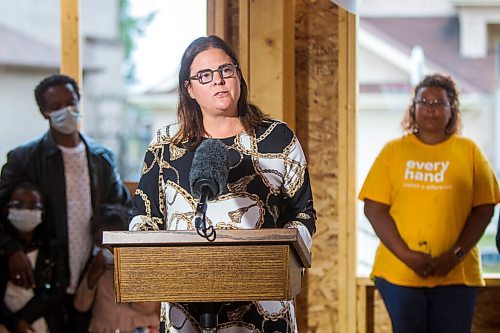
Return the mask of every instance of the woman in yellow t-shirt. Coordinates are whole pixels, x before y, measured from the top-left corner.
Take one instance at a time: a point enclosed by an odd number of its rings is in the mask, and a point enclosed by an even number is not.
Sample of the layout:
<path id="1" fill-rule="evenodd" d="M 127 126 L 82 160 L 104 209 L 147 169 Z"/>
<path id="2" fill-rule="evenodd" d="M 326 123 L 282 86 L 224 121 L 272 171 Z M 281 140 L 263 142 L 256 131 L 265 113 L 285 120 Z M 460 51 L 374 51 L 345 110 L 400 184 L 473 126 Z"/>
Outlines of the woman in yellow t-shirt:
<path id="1" fill-rule="evenodd" d="M 477 289 L 484 284 L 481 274 L 480 255 L 476 245 L 492 217 L 495 204 L 500 202 L 500 192 L 496 178 L 486 158 L 474 142 L 457 135 L 460 125 L 460 114 L 458 92 L 452 78 L 438 74 L 427 76 L 415 87 L 413 101 L 407 110 L 403 124 L 406 135 L 386 144 L 371 168 L 358 197 L 365 202 L 364 212 L 381 241 L 376 254 L 372 275 L 390 315 L 394 332 L 470 332 Z"/>

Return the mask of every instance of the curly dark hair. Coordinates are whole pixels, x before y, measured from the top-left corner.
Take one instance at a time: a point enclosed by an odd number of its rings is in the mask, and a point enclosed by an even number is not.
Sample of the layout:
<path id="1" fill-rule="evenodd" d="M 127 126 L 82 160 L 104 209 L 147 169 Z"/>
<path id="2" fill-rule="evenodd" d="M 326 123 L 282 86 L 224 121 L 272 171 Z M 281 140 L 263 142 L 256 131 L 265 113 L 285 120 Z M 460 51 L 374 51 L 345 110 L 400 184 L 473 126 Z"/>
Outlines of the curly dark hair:
<path id="1" fill-rule="evenodd" d="M 37 192 L 42 200 L 43 202 L 43 197 L 40 189 L 38 185 L 28 180 L 22 179 L 20 181 L 16 182 L 11 191 L 10 192 L 11 197 L 13 193 L 17 190 L 21 189 L 29 191 L 33 191 Z"/>
<path id="2" fill-rule="evenodd" d="M 36 87 L 34 91 L 35 99 L 40 111 L 43 112 L 45 105 L 45 101 L 43 95 L 48 89 L 54 86 L 69 84 L 71 85 L 73 89 L 77 96 L 78 100 L 80 100 L 80 93 L 79 88 L 77 82 L 73 78 L 63 74 L 53 74 L 43 79 Z"/>
<path id="3" fill-rule="evenodd" d="M 226 42 L 217 36 L 211 35 L 205 37 L 201 37 L 193 41 L 186 49 L 182 57 L 178 80 L 179 98 L 177 115 L 180 127 L 173 140 L 175 144 L 182 144 L 189 149 L 193 149 L 198 146 L 201 141 L 203 135 L 206 134 L 203 124 L 203 116 L 200 107 L 195 99 L 191 98 L 188 92 L 188 86 L 190 83 L 190 72 L 192 63 L 197 55 L 202 52 L 212 48 L 217 48 L 223 50 L 232 59 L 233 63 L 237 66 L 237 70 L 240 77 L 240 96 L 237 104 L 238 108 L 238 114 L 245 131 L 249 132 L 257 128 L 263 120 L 268 118 L 259 108 L 248 101 L 248 90 L 247 85 L 242 75 L 239 62 L 236 54 Z"/>
<path id="4" fill-rule="evenodd" d="M 416 122 L 415 113 L 416 97 L 421 89 L 427 87 L 437 87 L 445 90 L 450 103 L 451 117 L 446 127 L 446 133 L 451 134 L 459 134 L 461 127 L 459 92 L 453 79 L 449 76 L 436 73 L 437 74 L 428 75 L 418 84 L 414 88 L 411 104 L 407 110 L 402 121 L 402 126 L 405 134 L 418 132 L 418 126 Z"/>

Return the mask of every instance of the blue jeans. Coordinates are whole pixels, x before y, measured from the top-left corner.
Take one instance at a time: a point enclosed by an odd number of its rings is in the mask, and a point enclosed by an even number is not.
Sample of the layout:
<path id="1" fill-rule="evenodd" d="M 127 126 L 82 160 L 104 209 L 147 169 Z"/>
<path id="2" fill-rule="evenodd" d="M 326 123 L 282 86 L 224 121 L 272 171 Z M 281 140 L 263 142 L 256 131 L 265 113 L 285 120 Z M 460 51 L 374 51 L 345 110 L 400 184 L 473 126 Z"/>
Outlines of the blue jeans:
<path id="1" fill-rule="evenodd" d="M 375 278 L 375 285 L 381 295 L 390 316 L 394 333 L 444 333 L 448 332 L 453 333 L 469 333 L 470 331 L 474 309 L 478 288 L 461 285 L 441 286 L 429 288 L 425 287 L 404 287 L 392 284 L 381 278 Z"/>

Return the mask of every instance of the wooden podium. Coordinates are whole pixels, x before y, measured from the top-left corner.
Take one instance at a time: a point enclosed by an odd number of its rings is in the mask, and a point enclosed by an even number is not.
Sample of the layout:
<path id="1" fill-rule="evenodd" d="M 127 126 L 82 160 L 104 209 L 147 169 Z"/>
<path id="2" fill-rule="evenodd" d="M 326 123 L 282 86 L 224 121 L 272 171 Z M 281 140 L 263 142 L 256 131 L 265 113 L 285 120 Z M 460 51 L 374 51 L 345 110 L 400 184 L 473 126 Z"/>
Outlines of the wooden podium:
<path id="1" fill-rule="evenodd" d="M 115 281 L 116 302 L 160 301 L 173 302 L 205 302 L 290 300 L 300 292 L 301 284 L 301 268 L 311 266 L 311 257 L 297 229 L 258 229 L 256 230 L 217 230 L 217 237 L 212 243 L 201 237 L 194 231 L 161 231 L 133 232 L 123 231 L 103 233 L 103 243 L 114 247 Z"/>

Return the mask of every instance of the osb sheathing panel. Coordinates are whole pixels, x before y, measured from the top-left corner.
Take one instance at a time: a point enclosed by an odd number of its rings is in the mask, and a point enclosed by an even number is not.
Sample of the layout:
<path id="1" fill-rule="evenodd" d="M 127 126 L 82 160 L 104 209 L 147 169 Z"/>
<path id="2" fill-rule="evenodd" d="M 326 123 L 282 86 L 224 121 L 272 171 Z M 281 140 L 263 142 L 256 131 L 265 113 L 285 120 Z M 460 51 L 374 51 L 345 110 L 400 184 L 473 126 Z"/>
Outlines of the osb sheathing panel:
<path id="1" fill-rule="evenodd" d="M 296 132 L 307 156 L 318 218 L 317 229 L 313 244 L 313 267 L 306 273 L 302 286 L 303 290 L 297 301 L 297 314 L 300 332 L 340 332 L 337 326 L 338 318 L 337 272 L 338 262 L 338 215 L 336 209 L 338 188 L 336 175 L 338 171 L 337 154 L 338 113 L 335 107 L 338 103 L 337 77 L 338 55 L 337 7 L 328 0 L 296 0 L 296 20 Z M 472 332 L 500 332 L 500 288 L 489 288 L 480 290 L 478 298 Z M 229 20 L 227 30 L 227 40 L 238 51 L 238 0 L 229 0 L 227 11 Z M 374 309 L 374 332 L 383 333 L 391 331 L 390 321 L 380 296 L 376 291 Z"/>
<path id="2" fill-rule="evenodd" d="M 500 287 L 489 287 L 485 288 L 480 288 L 474 314 L 472 333 L 496 333 L 500 332 Z"/>
<path id="3" fill-rule="evenodd" d="M 374 333 L 383 333 L 392 332 L 392 326 L 386 309 L 382 299 L 379 292 L 375 289 L 374 302 Z"/>
<path id="4" fill-rule="evenodd" d="M 312 185 L 315 207 L 318 214 L 317 231 L 313 239 L 313 266 L 307 273 L 307 283 L 302 285 L 306 288 L 299 297 L 297 312 L 300 332 L 337 332 L 338 316 L 337 274 L 338 260 L 338 215 L 336 207 L 338 190 L 337 177 L 338 166 L 337 159 L 337 137 L 338 115 L 336 108 L 338 101 L 337 82 L 338 51 L 337 8 L 330 0 L 296 0 L 296 46 L 296 131 L 307 157 Z"/>
<path id="5" fill-rule="evenodd" d="M 297 121 L 296 132 L 307 156 L 318 218 L 317 229 L 313 244 L 313 267 L 306 273 L 302 286 L 303 290 L 297 301 L 297 314 L 300 332 L 339 332 L 337 327 L 338 317 L 337 272 L 338 262 L 338 215 L 336 209 L 338 188 L 336 175 L 338 171 L 337 156 L 338 113 L 336 109 L 338 102 L 337 78 L 338 54 L 337 7 L 328 0 L 296 0 L 296 116 Z M 500 288 L 480 289 L 477 303 L 472 332 L 500 332 Z M 390 320 L 379 294 L 375 291 L 374 306 L 374 333 L 391 332 Z M 229 0 L 227 11 L 229 19 L 227 30 L 227 40 L 238 51 L 238 0 Z"/>

